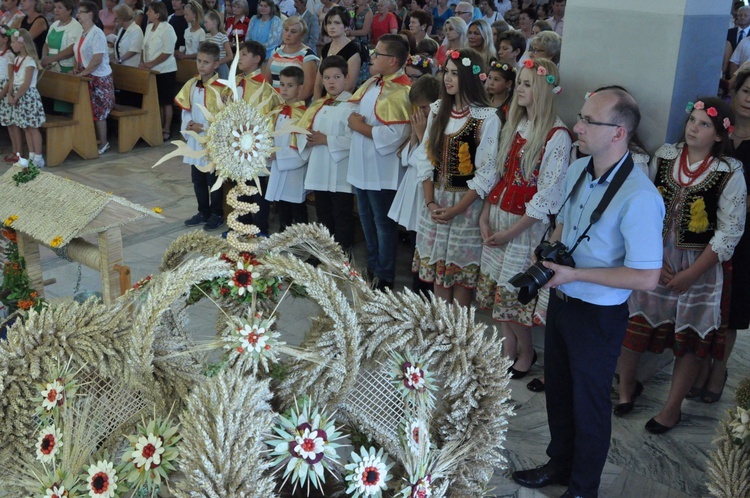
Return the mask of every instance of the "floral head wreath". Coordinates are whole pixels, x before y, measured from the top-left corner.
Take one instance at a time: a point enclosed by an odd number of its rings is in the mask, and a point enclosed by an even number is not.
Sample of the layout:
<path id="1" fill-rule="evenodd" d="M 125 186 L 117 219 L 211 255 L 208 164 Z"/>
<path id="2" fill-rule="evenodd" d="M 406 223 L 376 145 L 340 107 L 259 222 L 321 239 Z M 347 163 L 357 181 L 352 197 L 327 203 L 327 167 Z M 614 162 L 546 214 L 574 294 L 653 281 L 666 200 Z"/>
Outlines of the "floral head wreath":
<path id="1" fill-rule="evenodd" d="M 486 73 L 482 72 L 481 67 L 476 64 L 472 65 L 472 60 L 468 57 L 463 57 L 461 60 L 461 64 L 465 67 L 470 67 L 473 74 L 478 76 L 481 81 L 486 81 L 487 77 Z M 446 52 L 446 55 L 455 61 L 457 61 L 460 57 L 460 52 L 457 50 L 453 50 Z"/>
<path id="2" fill-rule="evenodd" d="M 553 94 L 557 95 L 562 92 L 562 88 L 556 83 L 558 83 L 557 79 L 554 75 L 548 74 L 547 69 L 543 66 L 536 64 L 534 60 L 530 59 L 526 59 L 523 63 L 524 67 L 530 69 L 534 69 L 536 66 L 536 74 L 539 76 L 544 77 L 547 83 L 553 86 Z"/>
<path id="3" fill-rule="evenodd" d="M 3 35 L 4 34 L 9 37 L 13 37 L 14 36 L 18 37 L 20 33 L 19 34 L 19 30 L 15 29 L 7 28 L 3 30 L 2 29 Z"/>
<path id="4" fill-rule="evenodd" d="M 433 64 L 433 60 L 428 57 L 423 57 L 419 55 L 410 55 L 407 60 L 407 64 L 412 67 L 418 68 L 427 69 Z"/>
<path id="5" fill-rule="evenodd" d="M 706 108 L 704 101 L 697 101 L 694 103 L 689 101 L 686 107 L 686 111 L 689 115 L 693 110 L 704 110 L 708 116 L 713 118 L 718 116 L 718 110 L 714 107 L 710 107 Z M 732 133 L 734 127 L 728 117 L 725 117 L 722 122 L 722 126 L 730 133 Z"/>
<path id="6" fill-rule="evenodd" d="M 515 67 L 507 64 L 495 61 L 492 61 L 490 64 L 491 69 L 496 69 L 508 72 L 511 72 L 516 73 L 517 71 Z"/>

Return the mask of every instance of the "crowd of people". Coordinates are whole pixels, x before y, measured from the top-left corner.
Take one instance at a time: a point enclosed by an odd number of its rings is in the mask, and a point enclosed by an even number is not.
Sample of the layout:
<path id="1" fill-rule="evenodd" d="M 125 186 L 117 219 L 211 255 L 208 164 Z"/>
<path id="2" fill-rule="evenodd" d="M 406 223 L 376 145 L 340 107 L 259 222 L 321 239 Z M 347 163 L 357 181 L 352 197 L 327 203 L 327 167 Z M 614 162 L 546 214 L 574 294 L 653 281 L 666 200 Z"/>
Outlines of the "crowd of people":
<path id="1" fill-rule="evenodd" d="M 545 377 L 532 380 L 529 389 L 546 392 L 552 438 L 545 467 L 513 473 L 517 482 L 533 488 L 559 482 L 570 487 L 564 496 L 596 496 L 609 445 L 612 408 L 608 395 L 619 360 L 620 398 L 613 414 L 626 417 L 645 387 L 635 379 L 640 353 L 671 348 L 677 357 L 670 395 L 662 410 L 644 428 L 659 435 L 679 425 L 683 399 L 718 402 L 727 378 L 726 364 L 738 329 L 749 328 L 750 313 L 744 303 L 749 276 L 745 218 L 748 207 L 746 177 L 750 162 L 750 70 L 728 56 L 724 88 L 734 101 L 707 95 L 687 104 L 683 141 L 658 148 L 651 160 L 637 139 L 640 112 L 634 98 L 621 86 L 591 90 L 571 131 L 557 113 L 565 0 L 483 0 L 479 2 L 364 0 L 334 2 L 177 0 L 142 5 L 140 0 L 98 6 L 89 1 L 56 0 L 52 27 L 32 0 L 4 0 L 0 49 L 8 64 L 0 64 L 0 122 L 10 130 L 14 160 L 25 138 L 31 158 L 43 165 L 40 127 L 45 115 L 35 84 L 40 68 L 89 76 L 100 154 L 108 149 L 106 119 L 115 101 L 110 64 L 131 65 L 156 70 L 164 138 L 171 136 L 173 104 L 179 106 L 181 130 L 203 133 L 208 122 L 202 109 L 215 112 L 231 60 L 239 52 L 237 82 L 245 99 L 259 93 L 277 131 L 291 121 L 309 132 L 279 135 L 256 201 L 261 209 L 244 220 L 268 235 L 270 203 L 276 204 L 282 230 L 293 223 L 308 223 L 306 196 L 314 191 L 316 216 L 347 252 L 353 244 L 355 202 L 366 241 L 368 276 L 379 289 L 394 288 L 400 227 L 411 235 L 414 288 L 465 307 L 475 302 L 499 321 L 512 378 L 524 378 L 538 358 L 531 341 L 531 326 L 545 324 Z M 188 158 L 199 211 L 184 224 L 212 231 L 224 228 L 221 190 L 211 190 L 216 176 L 204 170 L 205 158 Z M 537 262 L 541 242 L 565 244 L 537 268 L 549 270 L 547 286 L 521 300 L 512 280 Z M 742 52 L 750 10 L 742 6 L 728 35 Z M 198 76 L 178 87 L 175 82 L 176 59 L 195 59 Z M 201 148 L 196 138 L 186 135 L 190 147 Z"/>

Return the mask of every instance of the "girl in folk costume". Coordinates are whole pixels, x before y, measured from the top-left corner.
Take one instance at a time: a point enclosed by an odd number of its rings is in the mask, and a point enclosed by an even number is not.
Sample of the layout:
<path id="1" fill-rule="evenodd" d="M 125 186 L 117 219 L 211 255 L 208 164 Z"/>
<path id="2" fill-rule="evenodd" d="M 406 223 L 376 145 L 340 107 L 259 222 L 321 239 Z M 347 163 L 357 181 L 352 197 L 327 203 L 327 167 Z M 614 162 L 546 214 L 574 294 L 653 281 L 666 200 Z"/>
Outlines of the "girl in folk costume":
<path id="1" fill-rule="evenodd" d="M 485 86 L 490 97 L 492 105 L 498 109 L 498 114 L 503 125 L 506 123 L 515 84 L 517 74 L 516 67 L 502 62 L 492 61 L 488 73 L 488 77 Z"/>
<path id="2" fill-rule="evenodd" d="M 688 105 L 689 116 L 685 129 L 685 142 L 676 145 L 666 144 L 657 151 L 651 165 L 656 171 L 655 183 L 665 202 L 666 214 L 664 225 L 664 261 L 659 285 L 652 291 L 635 291 L 629 299 L 631 318 L 619 361 L 620 383 L 620 404 L 615 406 L 615 415 L 624 415 L 632 410 L 635 399 L 644 387 L 634 379 L 640 354 L 646 350 L 659 353 L 668 347 L 673 349 L 676 359 L 670 392 L 666 403 L 659 414 L 649 420 L 645 427 L 652 433 L 661 434 L 675 427 L 681 420 L 681 404 L 692 385 L 704 359 L 710 356 L 721 359 L 724 353 L 725 331 L 719 329 L 723 278 L 721 262 L 729 260 L 743 232 L 746 214 L 746 187 L 741 165 L 737 160 L 723 156 L 730 139 L 732 113 L 727 104 L 716 98 L 703 98 Z"/>
<path id="3" fill-rule="evenodd" d="M 419 273 L 419 278 L 426 282 L 434 282 L 435 295 L 449 301 L 468 307 L 478 280 L 482 243 L 479 221 L 483 198 L 488 195 L 496 180 L 497 139 L 500 129 L 500 122 L 495 110 L 490 104 L 483 83 L 486 78 L 483 59 L 479 53 L 470 48 L 450 52 L 447 57 L 440 100 L 431 105 L 425 136 L 420 145 L 418 177 L 422 182 L 425 200 L 417 228 L 417 241 L 412 270 Z"/>
<path id="4" fill-rule="evenodd" d="M 11 48 L 17 55 L 14 61 L 11 79 L 11 89 L 8 96 L 8 103 L 11 109 L 9 133 L 16 134 L 17 143 L 21 144 L 20 135 L 20 130 L 24 131 L 29 153 L 29 157 L 39 168 L 45 165 L 42 155 L 42 138 L 39 128 L 46 120 L 40 94 L 36 87 L 39 68 L 39 61 L 36 54 L 36 49 L 29 33 L 26 29 L 12 32 L 11 39 Z"/>
<path id="5" fill-rule="evenodd" d="M 481 266 L 481 273 L 477 299 L 482 307 L 492 309 L 493 318 L 502 322 L 501 326 L 505 339 L 505 354 L 516 363 L 511 369 L 512 378 L 523 378 L 537 359 L 532 346 L 531 325 L 544 323 L 548 296 L 548 291 L 541 291 L 539 296 L 524 305 L 517 300 L 518 290 L 508 283 L 513 276 L 527 269 L 533 262 L 533 252 L 545 233 L 550 215 L 556 214 L 564 198 L 563 181 L 569 163 L 571 144 L 570 133 L 557 115 L 556 95 L 559 91 L 559 78 L 556 65 L 546 59 L 526 60 L 518 76 L 515 91 L 508 114 L 498 154 L 501 178 L 485 201 L 480 222 L 484 244 Z"/>

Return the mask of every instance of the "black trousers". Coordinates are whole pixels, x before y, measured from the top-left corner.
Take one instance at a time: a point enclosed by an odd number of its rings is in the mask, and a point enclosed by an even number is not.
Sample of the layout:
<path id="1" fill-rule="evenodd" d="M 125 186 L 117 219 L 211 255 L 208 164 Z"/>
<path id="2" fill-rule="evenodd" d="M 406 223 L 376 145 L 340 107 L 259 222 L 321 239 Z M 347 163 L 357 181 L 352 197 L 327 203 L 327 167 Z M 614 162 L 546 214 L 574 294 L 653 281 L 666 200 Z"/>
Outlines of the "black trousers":
<path id="1" fill-rule="evenodd" d="M 285 201 L 278 201 L 277 205 L 279 216 L 280 228 L 280 232 L 282 232 L 289 226 L 293 224 L 304 223 L 308 223 L 308 216 L 307 207 L 305 202 L 299 203 L 293 203 Z"/>
<path id="2" fill-rule="evenodd" d="M 215 173 L 205 173 L 200 171 L 193 165 L 191 165 L 191 178 L 198 205 L 198 211 L 207 218 L 214 213 L 223 219 L 223 192 L 221 187 L 214 191 L 210 192 L 211 187 L 216 183 L 216 177 Z"/>
<path id="3" fill-rule="evenodd" d="M 343 250 L 348 253 L 353 245 L 354 235 L 354 208 L 355 194 L 342 192 L 315 191 L 315 205 L 318 222 L 324 225 L 334 238 L 336 242 L 340 244 Z"/>
<path id="4" fill-rule="evenodd" d="M 563 472 L 571 472 L 569 489 L 577 495 L 588 498 L 597 496 L 602 471 L 605 464 L 610 444 L 612 408 L 610 392 L 616 366 L 627 325 L 628 315 L 627 303 L 613 306 L 599 306 L 575 299 L 562 300 L 552 288 L 549 303 L 545 336 L 545 392 L 551 441 L 547 449 L 551 464 Z"/>
<path id="5" fill-rule="evenodd" d="M 250 213 L 238 217 L 238 222 L 247 225 L 255 224 L 264 236 L 269 236 L 269 224 L 270 202 L 265 199 L 265 195 L 268 183 L 268 175 L 259 177 L 260 188 L 263 193 L 257 193 L 251 196 L 239 196 L 240 202 L 257 203 L 259 208 L 258 212 L 254 214 Z M 247 185 L 255 186 L 255 181 L 248 181 Z"/>

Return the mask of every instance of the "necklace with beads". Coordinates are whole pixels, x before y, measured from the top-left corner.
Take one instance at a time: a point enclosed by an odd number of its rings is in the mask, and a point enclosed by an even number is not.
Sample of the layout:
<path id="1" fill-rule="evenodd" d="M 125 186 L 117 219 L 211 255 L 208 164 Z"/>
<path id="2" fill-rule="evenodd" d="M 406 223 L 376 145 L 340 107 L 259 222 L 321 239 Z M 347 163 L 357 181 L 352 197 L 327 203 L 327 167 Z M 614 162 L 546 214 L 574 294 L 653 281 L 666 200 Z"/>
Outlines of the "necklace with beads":
<path id="1" fill-rule="evenodd" d="M 451 118 L 458 119 L 462 119 L 468 116 L 470 112 L 470 110 L 469 106 L 466 106 L 466 107 L 462 109 L 457 111 L 453 109 L 451 109 L 451 115 L 450 113 Z"/>
<path id="2" fill-rule="evenodd" d="M 690 170 L 688 162 L 688 146 L 686 144 L 681 155 L 678 171 L 678 181 L 683 187 L 691 186 L 697 178 L 701 177 L 709 168 L 713 158 L 711 154 L 709 153 L 694 172 Z"/>

